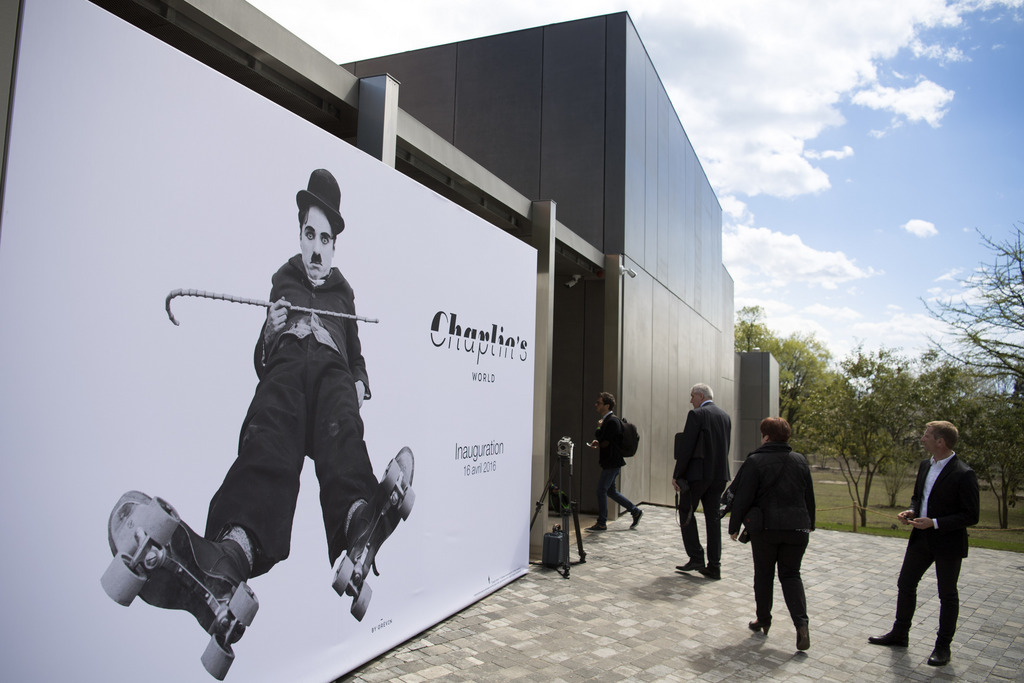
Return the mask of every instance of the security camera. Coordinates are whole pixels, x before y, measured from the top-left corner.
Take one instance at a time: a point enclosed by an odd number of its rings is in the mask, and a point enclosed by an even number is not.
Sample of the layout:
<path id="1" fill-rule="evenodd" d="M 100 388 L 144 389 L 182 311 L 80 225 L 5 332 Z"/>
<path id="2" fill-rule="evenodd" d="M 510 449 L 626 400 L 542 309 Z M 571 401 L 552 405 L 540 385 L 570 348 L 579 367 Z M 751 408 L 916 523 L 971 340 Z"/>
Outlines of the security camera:
<path id="1" fill-rule="evenodd" d="M 632 268 L 628 268 L 625 266 L 620 265 L 620 275 L 627 275 L 631 278 L 636 278 L 637 274 Z"/>
<path id="2" fill-rule="evenodd" d="M 565 285 L 567 288 L 571 288 L 575 286 L 583 277 L 579 274 L 574 274 L 569 281 L 566 282 Z"/>

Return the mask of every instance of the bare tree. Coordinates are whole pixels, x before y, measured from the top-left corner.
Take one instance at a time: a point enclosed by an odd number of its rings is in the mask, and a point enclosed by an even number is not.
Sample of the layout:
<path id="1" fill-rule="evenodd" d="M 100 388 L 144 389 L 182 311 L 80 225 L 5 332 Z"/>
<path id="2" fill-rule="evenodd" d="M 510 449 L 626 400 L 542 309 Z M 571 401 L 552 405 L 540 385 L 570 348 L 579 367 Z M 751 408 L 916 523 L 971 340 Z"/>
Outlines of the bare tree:
<path id="1" fill-rule="evenodd" d="M 992 253 L 992 261 L 981 265 L 968 277 L 960 281 L 965 290 L 961 296 L 925 304 L 932 316 L 948 325 L 953 333 L 953 341 L 945 344 L 932 339 L 939 349 L 955 359 L 993 375 L 1007 379 L 1015 392 L 1024 391 L 1024 234 L 1019 223 L 1010 237 L 1003 241 L 997 241 L 980 233 L 983 242 Z"/>

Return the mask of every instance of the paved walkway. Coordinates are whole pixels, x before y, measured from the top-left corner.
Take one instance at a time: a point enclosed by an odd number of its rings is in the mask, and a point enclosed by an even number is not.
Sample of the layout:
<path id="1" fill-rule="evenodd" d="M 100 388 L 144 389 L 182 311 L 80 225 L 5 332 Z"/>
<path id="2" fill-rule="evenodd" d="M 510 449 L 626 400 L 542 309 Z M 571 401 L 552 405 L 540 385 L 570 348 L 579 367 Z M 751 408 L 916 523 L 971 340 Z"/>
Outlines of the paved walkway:
<path id="1" fill-rule="evenodd" d="M 722 581 L 677 573 L 674 566 L 686 562 L 673 509 L 643 506 L 645 514 L 637 530 L 629 530 L 628 514 L 610 525 L 607 532 L 584 532 L 585 564 L 573 564 L 568 581 L 552 569 L 534 564 L 525 576 L 340 680 L 355 681 L 654 681 L 1024 681 L 1024 554 L 971 548 L 960 578 L 961 613 L 950 665 L 938 668 L 925 665 L 934 643 L 938 609 L 933 569 L 923 578 L 910 648 L 892 649 L 867 644 L 867 636 L 887 632 L 892 623 L 896 594 L 895 582 L 906 540 L 821 530 L 814 532 L 802 567 L 810 617 L 811 649 L 805 653 L 795 651 L 795 635 L 776 580 L 774 622 L 770 635 L 752 634 L 745 625 L 754 618 L 750 548 L 725 538 Z M 697 517 L 703 541 L 703 518 Z M 580 520 L 585 529 L 593 520 Z"/>

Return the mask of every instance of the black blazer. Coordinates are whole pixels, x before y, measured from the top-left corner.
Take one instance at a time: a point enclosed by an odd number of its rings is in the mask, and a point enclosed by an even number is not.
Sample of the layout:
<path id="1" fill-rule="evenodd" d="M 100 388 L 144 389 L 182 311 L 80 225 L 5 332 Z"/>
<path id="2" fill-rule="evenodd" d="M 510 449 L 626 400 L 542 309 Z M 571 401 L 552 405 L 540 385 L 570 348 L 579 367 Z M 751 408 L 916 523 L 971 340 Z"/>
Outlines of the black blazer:
<path id="1" fill-rule="evenodd" d="M 929 518 L 937 520 L 938 528 L 921 530 L 914 528 L 911 533 L 911 539 L 923 535 L 935 557 L 968 557 L 968 538 L 967 527 L 977 524 L 979 517 L 979 488 L 975 472 L 955 455 L 944 467 L 935 482 L 929 496 L 927 513 Z M 921 461 L 915 484 L 911 505 L 915 518 L 920 516 L 924 486 L 930 467 L 930 458 Z"/>
<path id="2" fill-rule="evenodd" d="M 625 463 L 621 447 L 623 431 L 621 420 L 610 411 L 603 419 L 600 426 L 595 430 L 595 439 L 599 442 L 600 447 L 599 454 L 599 464 L 602 469 L 611 469 L 624 467 Z M 600 445 L 607 442 L 608 446 Z"/>
<path id="3" fill-rule="evenodd" d="M 688 412 L 683 432 L 675 434 L 674 457 L 676 461 L 673 476 L 674 480 L 724 482 L 730 480 L 730 471 L 728 457 L 731 440 L 731 420 L 728 414 L 711 401 Z"/>

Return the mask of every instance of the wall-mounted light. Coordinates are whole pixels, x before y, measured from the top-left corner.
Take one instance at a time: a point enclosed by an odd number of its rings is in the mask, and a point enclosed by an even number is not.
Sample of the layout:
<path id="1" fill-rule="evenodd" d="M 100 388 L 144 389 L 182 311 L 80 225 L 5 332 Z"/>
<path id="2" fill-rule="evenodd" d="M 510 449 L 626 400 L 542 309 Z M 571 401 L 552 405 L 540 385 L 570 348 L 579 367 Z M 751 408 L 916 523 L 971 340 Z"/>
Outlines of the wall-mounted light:
<path id="1" fill-rule="evenodd" d="M 624 265 L 620 265 L 620 275 L 627 275 L 631 278 L 636 278 L 637 274 L 632 268 L 628 268 Z"/>

